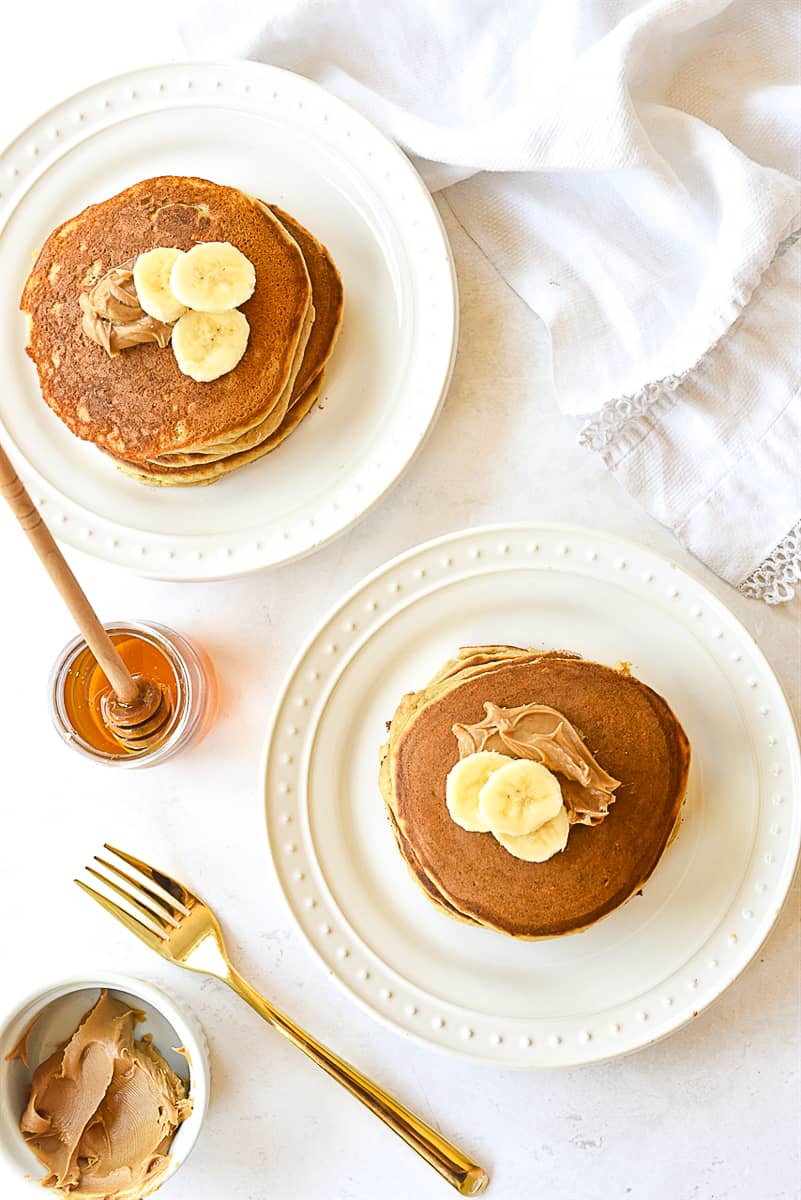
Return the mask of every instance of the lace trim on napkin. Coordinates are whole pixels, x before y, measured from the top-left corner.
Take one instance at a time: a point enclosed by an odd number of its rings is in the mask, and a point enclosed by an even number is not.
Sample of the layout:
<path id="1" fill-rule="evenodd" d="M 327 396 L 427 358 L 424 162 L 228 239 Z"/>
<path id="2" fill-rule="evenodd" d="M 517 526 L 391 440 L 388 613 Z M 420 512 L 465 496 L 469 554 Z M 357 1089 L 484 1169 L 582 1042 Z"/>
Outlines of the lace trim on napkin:
<path id="1" fill-rule="evenodd" d="M 595 418 L 584 425 L 578 436 L 578 445 L 600 453 L 609 448 L 610 444 L 642 417 L 649 413 L 660 402 L 664 405 L 690 374 L 689 370 L 645 385 L 634 394 L 620 397 L 606 403 Z"/>
<path id="2" fill-rule="evenodd" d="M 760 599 L 771 605 L 785 602 L 795 598 L 795 584 L 801 583 L 801 519 L 789 531 L 768 557 L 739 585 L 738 590 L 749 598 Z"/>
<path id="3" fill-rule="evenodd" d="M 670 408 L 674 402 L 676 390 L 700 367 L 700 361 L 686 370 L 646 384 L 634 393 L 609 400 L 594 418 L 585 424 L 578 435 L 578 444 L 602 455 L 616 442 L 629 449 L 637 441 L 643 419 L 656 417 Z M 787 532 L 768 556 L 738 585 L 738 590 L 749 598 L 760 599 L 770 605 L 786 602 L 795 597 L 795 584 L 801 583 L 801 520 Z M 801 229 L 796 229 L 780 242 L 774 255 L 773 263 L 801 238 Z M 729 331 L 728 329 L 702 356 L 702 361 L 712 354 Z"/>
<path id="4" fill-rule="evenodd" d="M 705 352 L 701 360 L 680 373 L 668 375 L 658 380 L 649 382 L 632 394 L 619 397 L 606 402 L 595 418 L 587 422 L 582 428 L 578 437 L 578 444 L 601 454 L 624 433 L 633 432 L 633 426 L 638 419 L 652 412 L 656 404 L 663 408 L 669 406 L 676 391 L 700 366 L 702 361 L 711 356 L 730 331 L 731 325 Z M 776 262 L 789 248 L 801 239 L 801 229 L 795 229 L 778 244 L 772 262 Z M 741 310 L 752 295 L 753 287 L 749 287 L 741 298 Z"/>
<path id="5" fill-rule="evenodd" d="M 601 453 L 622 435 L 635 433 L 635 426 L 646 414 L 655 415 L 654 410 L 663 410 L 671 404 L 674 393 L 689 373 L 685 372 L 647 385 L 634 394 L 608 402 L 595 419 L 587 423 L 580 432 L 578 442 L 589 449 Z M 787 533 L 768 556 L 738 585 L 738 590 L 749 598 L 761 600 L 771 606 L 794 599 L 796 584 L 801 584 L 801 521 L 798 521 Z"/>

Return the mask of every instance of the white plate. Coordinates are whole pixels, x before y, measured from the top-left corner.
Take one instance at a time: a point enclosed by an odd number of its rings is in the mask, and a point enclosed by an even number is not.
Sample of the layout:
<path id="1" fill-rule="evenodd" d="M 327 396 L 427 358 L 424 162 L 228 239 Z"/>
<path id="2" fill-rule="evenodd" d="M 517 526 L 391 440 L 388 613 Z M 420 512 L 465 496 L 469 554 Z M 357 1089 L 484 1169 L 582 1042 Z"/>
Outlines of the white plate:
<path id="1" fill-rule="evenodd" d="M 699 582 L 648 550 L 608 534 L 570 527 L 513 525 L 467 530 L 418 547 L 378 570 L 352 591 L 322 623 L 296 659 L 277 707 L 263 763 L 267 824 L 275 868 L 293 916 L 324 967 L 369 1011 L 411 1036 L 478 1061 L 513 1067 L 574 1065 L 633 1051 L 677 1029 L 717 997 L 752 959 L 773 924 L 792 880 L 801 838 L 801 763 L 795 725 L 780 686 L 748 632 Z M 402 692 L 420 687 L 459 645 L 483 642 L 570 649 L 610 665 L 628 659 L 635 674 L 668 698 L 692 740 L 693 760 L 683 826 L 641 895 L 583 934 L 537 943 L 519 943 L 491 931 L 468 927 L 435 910 L 412 882 L 396 849 L 377 786 L 378 747 Z"/>
<path id="2" fill-rule="evenodd" d="M 450 378 L 457 336 L 456 285 L 449 245 L 432 199 L 407 158 L 365 119 L 309 80 L 259 63 L 180 64 L 142 70 L 101 83 L 58 106 L 12 143 L 0 157 L 0 264 L 8 311 L 0 327 L 0 418 L 22 473 L 60 541 L 141 574 L 174 579 L 220 578 L 287 561 L 314 549 L 347 528 L 379 501 L 412 459 L 436 417 Z M 122 475 L 97 449 L 74 438 L 41 401 L 34 369 L 24 352 L 24 321 L 12 312 L 36 251 L 52 228 L 71 215 L 141 179 L 161 174 L 198 174 L 276 202 L 298 217 L 330 248 L 345 281 L 345 321 L 317 408 L 280 450 L 208 488 L 164 489 L 146 487 Z"/>

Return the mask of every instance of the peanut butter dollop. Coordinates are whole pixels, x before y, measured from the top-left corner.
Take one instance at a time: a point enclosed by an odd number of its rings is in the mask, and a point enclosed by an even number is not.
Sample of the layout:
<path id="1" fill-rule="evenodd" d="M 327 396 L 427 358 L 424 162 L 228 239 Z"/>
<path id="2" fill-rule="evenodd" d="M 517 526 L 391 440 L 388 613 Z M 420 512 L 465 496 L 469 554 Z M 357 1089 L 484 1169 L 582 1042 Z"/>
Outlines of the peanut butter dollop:
<path id="1" fill-rule="evenodd" d="M 615 799 L 614 792 L 621 784 L 601 768 L 578 732 L 563 714 L 547 706 L 532 704 L 507 709 L 488 702 L 484 705 L 486 716 L 484 720 L 473 725 L 457 724 L 452 727 L 457 740 L 460 758 L 485 750 L 534 760 L 564 777 L 562 793 L 570 824 L 597 825 L 608 814 L 608 807 Z"/>
<path id="2" fill-rule="evenodd" d="M 143 343 L 154 342 L 163 348 L 169 344 L 173 327 L 150 316 L 140 307 L 133 276 L 134 258 L 127 262 L 111 268 L 92 288 L 90 292 L 79 295 L 79 302 L 82 312 L 82 328 L 87 337 L 99 345 L 112 357 L 124 350 Z"/>
<path id="3" fill-rule="evenodd" d="M 186 1086 L 146 1037 L 134 1040 L 134 1028 L 143 1015 L 105 991 L 70 1039 L 39 1065 L 33 1076 L 30 1098 L 20 1119 L 21 1134 L 48 1171 L 42 1185 L 62 1189 L 73 1200 L 137 1200 L 155 1190 L 169 1162 L 167 1151 L 177 1128 L 191 1111 L 191 1100 L 186 1097 Z"/>

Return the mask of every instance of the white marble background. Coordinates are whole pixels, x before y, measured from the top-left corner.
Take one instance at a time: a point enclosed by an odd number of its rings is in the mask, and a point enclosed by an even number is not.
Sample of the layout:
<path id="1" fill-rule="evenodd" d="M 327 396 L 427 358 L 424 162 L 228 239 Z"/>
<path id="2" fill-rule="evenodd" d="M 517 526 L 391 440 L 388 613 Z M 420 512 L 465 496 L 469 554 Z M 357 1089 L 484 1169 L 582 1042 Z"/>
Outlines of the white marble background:
<path id="1" fill-rule="evenodd" d="M 391 1134 L 217 983 L 168 968 L 86 902 L 70 880 L 103 840 L 139 848 L 199 886 L 218 905 L 240 970 L 297 1018 L 469 1150 L 492 1174 L 494 1200 L 558 1197 L 568 1200 L 786 1200 L 799 1195 L 799 886 L 759 957 L 713 1008 L 668 1040 L 624 1060 L 578 1070 L 526 1075 L 475 1067 L 408 1043 L 358 1010 L 319 970 L 293 928 L 270 870 L 256 775 L 267 713 L 291 658 L 309 628 L 335 599 L 370 569 L 420 540 L 467 525 L 503 519 L 554 519 L 591 524 L 637 539 L 694 570 L 735 612 L 765 650 L 798 713 L 801 706 L 801 601 L 772 610 L 736 595 L 682 552 L 669 533 L 643 514 L 575 441 L 576 425 L 558 416 L 550 394 L 543 337 L 536 321 L 446 214 L 462 288 L 462 336 L 454 380 L 440 422 L 411 470 L 382 505 L 350 533 L 303 562 L 241 580 L 195 586 L 133 580 L 75 554 L 72 563 L 103 615 L 155 617 L 197 636 L 212 652 L 224 686 L 219 724 L 195 754 L 151 773 L 110 773 L 91 767 L 58 743 L 47 721 L 43 689 L 53 657 L 72 631 L 7 509 L 0 512 L 3 638 L 0 701 L 3 819 L 0 853 L 1 950 L 0 1010 L 4 1013 L 37 983 L 80 971 L 118 970 L 156 980 L 195 1009 L 210 1036 L 214 1095 L 201 1142 L 164 1194 L 172 1200 L 403 1200 L 445 1200 L 449 1189 Z M 7 15 L 0 45 L 0 143 L 63 96 L 118 70 L 184 56 L 161 6 L 148 1 L 124 10 L 97 5 L 28 4 Z M 0 1174 L 2 1200 L 30 1200 L 31 1187 Z"/>

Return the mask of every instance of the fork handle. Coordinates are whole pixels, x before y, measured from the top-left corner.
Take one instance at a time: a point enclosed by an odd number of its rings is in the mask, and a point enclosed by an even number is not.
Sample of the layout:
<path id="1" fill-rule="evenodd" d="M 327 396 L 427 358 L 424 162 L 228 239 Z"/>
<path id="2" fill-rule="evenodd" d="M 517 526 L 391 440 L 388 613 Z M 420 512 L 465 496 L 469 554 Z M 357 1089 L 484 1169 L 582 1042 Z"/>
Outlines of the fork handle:
<path id="1" fill-rule="evenodd" d="M 271 1004 L 232 968 L 224 981 L 264 1019 L 342 1085 L 393 1130 L 463 1196 L 476 1196 L 483 1192 L 489 1183 L 489 1177 L 483 1169 L 474 1163 L 446 1139 L 384 1090 L 326 1047 Z"/>

